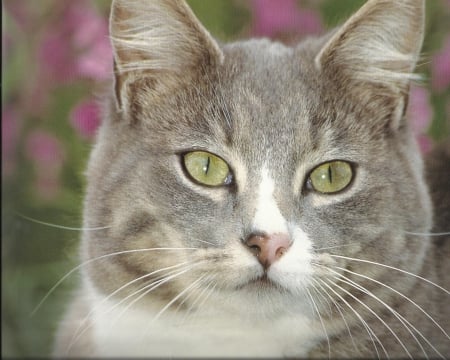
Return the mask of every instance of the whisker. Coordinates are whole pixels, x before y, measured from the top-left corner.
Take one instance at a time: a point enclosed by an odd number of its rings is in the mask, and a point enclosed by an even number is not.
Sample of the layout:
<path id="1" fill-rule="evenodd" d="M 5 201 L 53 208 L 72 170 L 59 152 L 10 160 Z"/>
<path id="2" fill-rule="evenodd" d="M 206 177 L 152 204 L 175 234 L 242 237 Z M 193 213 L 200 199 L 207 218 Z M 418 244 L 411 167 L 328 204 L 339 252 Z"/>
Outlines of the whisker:
<path id="1" fill-rule="evenodd" d="M 47 222 L 41 221 L 16 212 L 16 215 L 31 222 L 55 228 L 72 231 L 95 231 L 107 229 L 111 228 L 113 226 L 105 226 L 88 228 L 87 226 L 86 228 L 80 227 L 73 227 L 65 226 Z"/>
<path id="2" fill-rule="evenodd" d="M 104 259 L 111 257 L 120 255 L 140 252 L 153 251 L 169 251 L 178 250 L 176 251 L 183 250 L 198 250 L 198 248 L 145 248 L 143 249 L 125 250 L 102 255 L 98 257 L 92 258 L 83 262 L 72 269 L 57 281 L 41 300 L 33 310 L 29 316 L 33 316 L 39 309 L 46 300 L 54 291 L 57 287 L 71 275 L 83 267 L 91 263 Z"/>
<path id="3" fill-rule="evenodd" d="M 328 299 L 317 289 L 316 284 L 314 281 L 311 284 L 312 288 L 314 289 L 315 293 L 319 295 L 321 299 L 323 299 L 326 304 L 327 304 L 330 316 L 331 318 L 333 315 L 333 311 L 332 311 L 330 303 Z"/>
<path id="4" fill-rule="evenodd" d="M 202 280 L 207 274 L 202 274 L 198 279 L 193 282 L 176 296 L 163 307 L 153 318 L 150 322 L 146 329 L 142 332 L 141 338 L 147 333 L 152 323 L 154 323 L 169 307 L 187 292 L 191 290 L 191 288 L 196 286 L 198 282 Z"/>
<path id="5" fill-rule="evenodd" d="M 317 249 L 313 247 L 314 250 L 317 251 L 332 249 L 334 249 L 344 247 L 350 246 L 359 245 L 359 243 L 349 243 L 351 244 L 346 244 L 333 246 L 318 248 Z"/>
<path id="6" fill-rule="evenodd" d="M 193 282 L 176 296 L 168 303 L 154 316 L 153 321 L 156 321 L 168 308 L 182 296 L 188 291 L 201 280 L 206 276 L 206 274 L 202 274 L 198 279 Z"/>
<path id="7" fill-rule="evenodd" d="M 120 317 L 135 303 L 141 299 L 155 289 L 169 281 L 187 272 L 202 262 L 198 262 L 191 265 L 184 267 L 182 271 L 176 272 L 177 271 L 172 271 L 138 290 L 127 296 L 114 306 L 114 308 L 120 305 L 130 298 L 136 295 L 141 292 L 143 292 L 139 296 L 131 301 L 119 314 L 114 321 L 114 323 L 117 322 Z"/>
<path id="8" fill-rule="evenodd" d="M 126 283 L 111 293 L 94 306 L 84 318 L 74 333 L 72 340 L 79 338 L 78 334 L 80 330 L 86 323 L 91 317 L 91 315 L 107 301 L 119 292 L 132 284 L 154 275 L 158 273 L 163 271 L 168 270 L 182 266 L 190 262 L 184 262 L 179 264 L 159 269 L 146 274 L 141 276 Z M 114 310 L 111 307 L 108 312 Z M 84 332 L 79 335 L 81 336 Z"/>
<path id="9" fill-rule="evenodd" d="M 427 313 L 424 309 L 408 297 L 399 291 L 386 284 L 383 283 L 377 280 L 362 274 L 354 272 L 342 267 L 334 266 L 334 267 L 338 269 L 352 274 L 363 278 L 378 284 L 392 291 L 408 301 L 424 314 L 427 318 L 433 322 L 446 337 L 450 340 L 450 337 L 446 332 L 432 316 Z"/>
<path id="10" fill-rule="evenodd" d="M 112 311 L 123 303 L 130 298 L 134 296 L 140 292 L 147 290 L 136 299 L 135 299 L 122 310 L 111 322 L 111 330 L 113 326 L 120 318 L 133 304 L 152 291 L 156 288 L 175 277 L 179 276 L 186 272 L 190 270 L 194 266 L 190 266 L 179 272 L 173 271 L 170 272 L 164 276 L 148 284 L 136 291 L 122 299 L 118 302 L 102 313 L 102 314 L 106 314 Z M 68 353 L 72 347 L 88 329 L 92 327 L 92 324 L 90 324 L 82 330 L 78 335 L 73 337 L 68 347 L 67 352 Z"/>
<path id="11" fill-rule="evenodd" d="M 336 279 L 342 281 L 347 284 L 351 286 L 368 295 L 374 299 L 379 302 L 389 310 L 400 322 L 407 330 L 414 339 L 421 349 L 427 359 L 429 358 L 422 345 L 420 342 L 411 330 L 411 328 L 425 340 L 429 346 L 433 348 L 440 356 L 442 356 L 429 341 L 425 338 L 421 332 L 404 317 L 390 306 L 387 304 L 377 296 L 363 286 L 355 282 L 339 273 L 332 270 L 333 269 L 327 269 L 337 274 L 339 276 L 332 276 Z"/>
<path id="12" fill-rule="evenodd" d="M 335 283 L 331 283 L 340 289 L 359 303 L 364 307 L 378 319 L 389 331 L 395 338 L 407 354 L 409 358 L 413 359 L 412 355 L 410 353 L 407 348 L 397 335 L 392 329 L 384 320 L 362 301 L 348 291 L 339 285 Z M 348 283 L 348 285 L 352 286 L 357 289 L 359 288 L 341 279 L 341 281 Z"/>
<path id="13" fill-rule="evenodd" d="M 330 254 L 330 256 L 343 259 L 359 262 L 367 263 L 384 267 L 412 276 L 428 283 L 431 285 L 436 287 L 443 291 L 447 294 L 450 295 L 450 291 L 447 290 L 441 286 L 427 279 L 415 274 L 405 270 L 399 268 L 384 264 L 373 261 L 362 259 L 353 258 L 339 255 Z"/>
<path id="14" fill-rule="evenodd" d="M 211 280 L 207 286 L 208 289 L 213 282 L 214 284 L 210 290 L 209 288 L 209 291 L 198 306 L 196 307 L 199 309 L 203 306 L 212 294 L 214 291 L 217 285 L 217 283 L 215 283 L 212 281 Z M 197 313 L 198 315 L 198 312 Z"/>
<path id="15" fill-rule="evenodd" d="M 411 232 L 405 231 L 403 232 L 409 235 L 422 236 L 446 236 L 450 235 L 450 232 L 431 233 L 423 233 Z"/>
<path id="16" fill-rule="evenodd" d="M 200 242 L 204 243 L 217 247 L 218 245 L 214 243 L 203 240 L 197 239 L 194 240 Z"/>
<path id="17" fill-rule="evenodd" d="M 197 299 L 196 300 L 201 299 L 199 298 L 204 295 L 202 294 L 205 293 L 207 288 L 209 291 L 198 306 L 197 305 L 197 309 L 200 309 L 206 302 L 212 294 L 217 286 L 217 281 L 215 284 L 213 280 L 211 280 L 205 288 L 201 295 L 199 295 Z M 192 311 L 193 307 L 191 304 L 191 306 L 185 314 L 180 323 L 180 325 L 184 324 L 189 315 L 190 316 L 192 321 L 193 317 L 194 316 L 198 316 L 198 311 L 192 315 Z M 210 285 L 212 284 L 214 283 L 213 288 L 209 289 Z"/>
<path id="18" fill-rule="evenodd" d="M 315 311 L 317 314 L 323 330 L 327 340 L 328 349 L 329 359 L 331 358 L 331 347 L 329 337 L 325 327 L 324 323 L 317 306 L 309 290 L 309 289 L 306 288 L 306 292 L 311 301 L 312 306 L 314 307 Z"/>
<path id="19" fill-rule="evenodd" d="M 337 296 L 342 302 L 346 304 L 349 309 L 354 313 L 364 327 L 372 341 L 375 351 L 377 355 L 378 359 L 380 359 L 380 355 L 377 347 L 375 343 L 375 339 L 377 342 L 381 347 L 383 351 L 386 356 L 386 358 L 390 358 L 385 348 L 382 343 L 374 332 L 367 323 L 357 311 L 338 293 L 326 282 L 322 279 L 319 279 L 323 284 L 325 286 Z"/>
<path id="20" fill-rule="evenodd" d="M 193 325 L 195 318 L 199 316 L 199 311 L 198 311 L 205 302 L 209 297 L 211 295 L 212 291 L 215 287 L 215 284 L 211 290 L 210 287 L 214 282 L 209 275 L 206 279 L 203 279 L 202 283 L 207 283 L 207 284 L 196 297 L 187 310 L 185 311 L 183 316 L 179 322 L 179 326 L 183 326 L 188 319 Z M 202 298 L 202 300 L 196 307 L 196 305 Z M 198 287 L 202 284 L 200 284 L 196 287 Z M 194 292 L 191 292 L 189 296 Z"/>
<path id="21" fill-rule="evenodd" d="M 186 314 L 190 312 L 199 300 L 203 294 L 205 292 L 212 282 L 212 281 L 209 281 L 211 278 L 211 275 L 204 279 L 203 283 L 208 282 L 208 280 L 209 282 L 207 286 L 202 289 L 193 302 L 192 301 L 189 307 L 185 312 L 185 316 L 186 318 Z M 177 313 L 180 309 L 183 304 L 195 293 L 192 292 L 189 294 L 180 302 L 175 310 L 175 313 Z M 199 286 L 201 285 L 200 283 Z"/>
<path id="22" fill-rule="evenodd" d="M 350 328 L 346 320 L 344 315 L 341 310 L 341 307 L 326 290 L 316 279 L 313 279 L 313 282 L 321 289 L 323 293 L 327 295 L 331 302 L 336 308 L 341 316 L 343 320 L 350 338 L 352 342 L 353 346 L 357 353 L 358 349 L 350 330 Z"/>

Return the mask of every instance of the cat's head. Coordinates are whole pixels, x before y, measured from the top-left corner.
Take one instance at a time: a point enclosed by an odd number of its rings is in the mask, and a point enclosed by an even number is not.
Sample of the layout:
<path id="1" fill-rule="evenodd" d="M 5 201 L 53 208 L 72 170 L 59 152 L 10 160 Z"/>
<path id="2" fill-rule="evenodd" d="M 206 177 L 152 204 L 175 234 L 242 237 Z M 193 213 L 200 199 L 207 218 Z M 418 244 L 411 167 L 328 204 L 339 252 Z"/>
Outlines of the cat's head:
<path id="1" fill-rule="evenodd" d="M 103 122 L 89 166 L 85 221 L 87 227 L 108 226 L 104 231 L 85 231 L 83 251 L 86 259 L 122 251 L 122 255 L 109 256 L 91 264 L 88 274 L 95 286 L 108 295 L 127 282 L 144 277 L 123 289 L 126 294 L 143 287 L 146 281 L 166 279 L 144 298 L 165 304 L 182 294 L 176 303 L 191 304 L 198 297 L 186 295 L 211 289 L 224 308 L 228 306 L 248 312 L 280 313 L 287 306 L 310 309 L 308 298 L 323 277 L 335 282 L 327 268 L 341 274 L 339 267 L 361 272 L 371 265 L 331 255 L 361 259 L 414 269 L 419 266 L 426 242 L 406 232 L 428 232 L 431 221 L 429 200 L 422 177 L 422 164 L 405 116 L 409 86 L 421 46 L 423 34 L 424 0 L 371 0 L 342 26 L 321 38 L 310 39 L 292 48 L 263 39 L 220 45 L 211 37 L 184 2 L 173 0 L 117 0 L 113 2 L 110 27 L 115 59 L 115 84 L 109 112 Z M 378 280 L 389 275 L 383 267 L 373 267 L 369 273 Z"/>

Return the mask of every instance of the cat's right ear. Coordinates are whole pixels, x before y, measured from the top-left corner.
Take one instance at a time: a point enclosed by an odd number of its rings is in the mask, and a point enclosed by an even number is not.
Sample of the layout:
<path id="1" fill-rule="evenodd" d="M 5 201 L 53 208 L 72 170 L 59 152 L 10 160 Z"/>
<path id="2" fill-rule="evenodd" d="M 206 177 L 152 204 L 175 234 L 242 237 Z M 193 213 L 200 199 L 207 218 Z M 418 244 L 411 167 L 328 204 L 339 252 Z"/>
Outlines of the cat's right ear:
<path id="1" fill-rule="evenodd" d="M 113 0 L 110 18 L 110 33 L 114 55 L 115 95 L 118 109 L 127 113 L 131 100 L 131 86 L 139 79 L 149 79 L 146 89 L 154 96 L 164 96 L 180 85 L 189 82 L 192 78 L 206 67 L 215 65 L 223 61 L 223 55 L 217 43 L 197 19 L 184 0 Z"/>
<path id="2" fill-rule="evenodd" d="M 419 58 L 424 34 L 425 0 L 368 0 L 347 22 L 334 33 L 316 57 L 315 62 L 316 68 L 323 73 L 327 73 L 332 81 L 353 91 L 359 99 L 372 104 L 373 108 L 380 110 L 386 108 L 388 113 L 398 114 L 392 124 L 394 128 L 398 127 L 406 106 L 410 82 L 421 78 L 413 72 Z"/>

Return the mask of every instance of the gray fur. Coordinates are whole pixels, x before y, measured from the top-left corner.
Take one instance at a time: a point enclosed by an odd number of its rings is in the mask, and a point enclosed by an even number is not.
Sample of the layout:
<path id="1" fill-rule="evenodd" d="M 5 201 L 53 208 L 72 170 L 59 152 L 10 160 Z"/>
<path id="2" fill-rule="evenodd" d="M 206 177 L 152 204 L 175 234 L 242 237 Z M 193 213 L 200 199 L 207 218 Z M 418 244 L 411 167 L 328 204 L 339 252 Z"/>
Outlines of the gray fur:
<path id="1" fill-rule="evenodd" d="M 177 334 L 172 317 L 184 314 L 193 327 L 180 334 L 161 338 L 170 344 L 165 353 L 154 343 L 143 350 L 142 355 L 225 355 L 229 349 L 236 350 L 232 355 L 338 357 L 400 357 L 449 356 L 449 294 L 429 281 L 449 289 L 449 237 L 427 237 L 431 231 L 450 231 L 448 205 L 436 205 L 434 215 L 420 156 L 404 113 L 408 86 L 423 36 L 423 0 L 371 0 L 341 28 L 320 38 L 310 39 L 292 48 L 265 40 L 248 40 L 218 47 L 190 12 L 185 17 L 186 5 L 180 1 L 148 1 L 149 9 L 160 8 L 167 18 L 167 32 L 185 27 L 188 31 L 179 36 L 172 33 L 170 50 L 152 38 L 133 50 L 133 41 L 124 42 L 120 36 L 137 33 L 128 17 L 136 8 L 141 22 L 152 17 L 145 1 L 114 1 L 111 31 L 116 53 L 116 84 L 87 171 L 88 184 L 84 215 L 85 227 L 110 226 L 105 230 L 84 232 L 81 253 L 83 261 L 115 252 L 149 248 L 192 248 L 196 249 L 131 252 L 94 261 L 83 268 L 83 284 L 58 332 L 56 355 L 111 356 L 96 341 L 99 329 L 90 314 L 95 304 L 93 292 L 107 296 L 129 282 L 133 282 L 112 297 L 119 301 L 143 286 L 145 281 L 131 281 L 148 273 L 189 261 L 200 261 L 195 268 L 159 286 L 133 306 L 149 313 L 149 324 L 157 310 L 175 300 L 161 316 L 161 333 Z M 262 271 L 241 241 L 253 231 L 252 224 L 263 165 L 275 183 L 274 197 L 284 218 L 307 233 L 312 243 L 311 278 L 301 273 L 294 274 L 301 284 L 289 279 L 274 286 L 252 285 L 252 280 Z M 225 159 L 235 174 L 233 185 L 207 189 L 191 182 L 182 170 L 180 152 L 202 148 Z M 309 172 L 320 163 L 338 158 L 355 163 L 356 175 L 349 189 L 334 195 L 315 194 L 305 186 Z M 250 335 L 248 346 L 240 351 L 240 340 L 232 335 L 240 329 L 221 328 L 218 319 L 239 318 L 234 324 L 250 324 L 261 344 Z M 369 59 L 365 69 L 363 42 L 371 52 L 399 46 L 393 53 L 400 62 Z M 188 44 L 176 60 L 167 58 L 169 67 L 137 67 L 144 56 L 154 56 L 159 65 L 182 44 Z M 282 328 L 282 321 L 294 321 L 305 317 L 311 337 L 295 338 L 296 328 Z M 449 187 L 436 182 L 434 202 L 440 201 Z M 449 157 L 439 163 L 431 161 L 433 174 L 449 165 Z M 350 281 L 356 281 L 385 304 L 351 286 Z M 204 334 L 199 341 L 184 346 L 186 334 L 195 338 L 195 331 Z M 320 317 L 312 307 L 300 305 L 308 302 L 307 291 L 315 298 Z M 81 321 L 87 330 L 68 348 Z M 353 77 L 350 50 L 360 64 Z M 176 298 L 197 279 L 190 296 Z M 259 353 L 265 342 L 275 352 Z M 347 283 L 334 279 L 335 273 L 347 276 Z M 209 348 L 209 343 L 218 344 L 222 333 L 225 345 Z M 366 259 L 389 267 L 343 258 Z M 404 316 L 403 325 L 388 307 Z M 372 80 L 367 68 L 380 70 Z M 112 328 L 111 349 L 118 344 Z M 409 275 L 392 268 L 402 269 L 428 280 Z M 392 33 L 400 24 L 404 25 L 400 34 Z M 415 327 L 421 335 L 407 328 L 407 323 Z M 383 36 L 372 40 L 382 28 Z M 142 66 L 154 63 L 148 57 Z M 146 279 L 157 279 L 164 271 Z M 353 272 L 375 279 L 369 281 Z M 337 273 L 324 270 L 325 265 Z M 367 322 L 366 328 L 357 314 Z"/>

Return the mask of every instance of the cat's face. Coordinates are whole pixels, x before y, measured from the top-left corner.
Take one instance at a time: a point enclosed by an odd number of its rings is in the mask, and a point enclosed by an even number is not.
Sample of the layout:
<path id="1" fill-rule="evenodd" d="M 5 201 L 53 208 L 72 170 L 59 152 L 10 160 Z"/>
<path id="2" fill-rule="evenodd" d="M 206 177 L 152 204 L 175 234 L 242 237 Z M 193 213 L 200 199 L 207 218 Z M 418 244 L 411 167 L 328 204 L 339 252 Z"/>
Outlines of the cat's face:
<path id="1" fill-rule="evenodd" d="M 389 65 L 374 62 L 374 54 L 381 46 L 374 38 L 372 48 L 361 50 L 357 41 L 370 42 L 372 33 L 359 18 L 352 18 L 343 29 L 319 39 L 290 48 L 264 40 L 244 42 L 218 47 L 191 15 L 177 18 L 188 9 L 181 4 L 170 1 L 156 1 L 147 6 L 134 1 L 118 1 L 113 10 L 111 30 L 116 41 L 116 100 L 102 126 L 89 168 L 85 219 L 87 227 L 108 226 L 106 230 L 86 232 L 83 250 L 87 258 L 122 251 L 131 252 L 107 258 L 92 265 L 87 272 L 100 292 L 108 295 L 129 281 L 144 277 L 124 288 L 123 296 L 143 287 L 146 281 L 166 279 L 145 296 L 142 301 L 167 303 L 185 291 L 197 295 L 179 298 L 174 304 L 192 305 L 202 291 L 222 301 L 222 306 L 240 309 L 244 313 L 276 314 L 297 310 L 313 316 L 309 299 L 318 287 L 326 286 L 319 279 L 331 279 L 324 269 L 342 273 L 341 267 L 363 273 L 368 265 L 332 255 L 375 261 L 412 269 L 419 266 L 425 245 L 405 232 L 428 232 L 431 223 L 428 197 L 422 180 L 420 160 L 404 116 L 408 78 L 417 53 L 421 35 L 415 28 L 421 17 L 420 6 L 392 5 L 400 14 L 395 20 L 405 27 L 395 40 L 384 39 L 384 47 L 395 46 L 408 55 Z M 361 15 L 376 24 L 381 10 L 370 4 Z M 164 13 L 165 30 L 152 34 L 157 10 Z M 383 267 L 370 270 L 371 276 L 380 280 L 391 275 Z M 147 18 L 145 36 L 128 27 L 134 21 L 143 23 Z M 170 49 L 151 39 L 162 34 L 172 41 Z M 365 57 L 368 64 L 353 64 Z M 124 51 L 135 44 L 135 51 Z"/>

